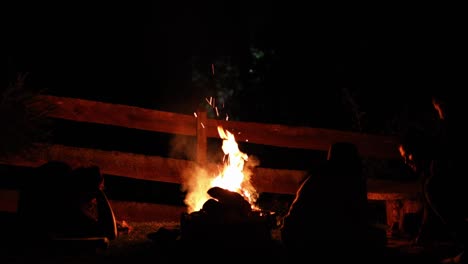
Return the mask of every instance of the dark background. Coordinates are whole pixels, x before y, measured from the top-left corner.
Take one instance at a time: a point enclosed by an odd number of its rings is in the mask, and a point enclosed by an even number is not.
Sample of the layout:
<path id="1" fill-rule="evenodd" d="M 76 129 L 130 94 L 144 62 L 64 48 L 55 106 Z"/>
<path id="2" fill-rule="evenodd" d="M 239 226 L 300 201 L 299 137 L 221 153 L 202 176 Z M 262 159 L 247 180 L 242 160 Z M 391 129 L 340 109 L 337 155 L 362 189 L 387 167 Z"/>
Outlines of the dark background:
<path id="1" fill-rule="evenodd" d="M 139 106 L 159 110 L 191 114 L 210 96 L 224 101 L 226 113 L 234 120 L 328 128 L 394 135 L 410 119 L 417 123 L 435 118 L 430 99 L 431 94 L 459 89 L 463 62 L 461 53 L 464 48 L 464 24 L 457 7 L 423 5 L 415 6 L 316 6 L 308 4 L 276 4 L 251 1 L 247 3 L 116 3 L 68 3 L 15 2 L 7 5 L 7 29 L 4 39 L 7 62 L 7 83 L 13 82 L 18 74 L 26 74 L 26 88 L 48 94 Z M 61 144 L 166 156 L 171 150 L 169 135 L 56 120 L 52 142 Z M 324 153 L 245 144 L 240 150 L 259 156 L 263 167 L 301 169 L 309 166 L 311 160 L 324 159 Z M 220 150 L 219 140 L 211 143 L 213 151 Z M 234 69 L 223 77 L 222 72 L 228 65 Z M 212 64 L 217 67 L 212 75 Z M 115 177 L 109 181 L 121 181 Z"/>
<path id="2" fill-rule="evenodd" d="M 356 101 L 361 111 L 366 113 L 367 130 L 378 131 L 383 129 L 382 119 L 388 118 L 402 106 L 427 107 L 427 96 L 434 90 L 452 88 L 461 72 L 458 66 L 462 61 L 459 54 L 463 46 L 463 22 L 455 7 L 433 6 L 332 6 L 269 4 L 254 1 L 247 3 L 176 3 L 146 4 L 126 3 L 98 4 L 42 3 L 12 4 L 8 11 L 7 50 L 9 82 L 18 72 L 28 73 L 27 85 L 51 94 L 122 103 L 191 114 L 207 96 L 219 97 L 216 89 L 207 85 L 195 85 L 193 70 L 210 77 L 212 64 L 227 56 L 238 71 L 243 90 L 225 104 L 231 108 L 231 117 L 240 120 L 351 129 L 352 115 L 349 105 L 343 102 L 343 89 L 347 89 Z M 265 52 L 261 62 L 253 61 L 251 47 Z M 261 85 L 252 85 L 251 68 L 261 80 Z"/>

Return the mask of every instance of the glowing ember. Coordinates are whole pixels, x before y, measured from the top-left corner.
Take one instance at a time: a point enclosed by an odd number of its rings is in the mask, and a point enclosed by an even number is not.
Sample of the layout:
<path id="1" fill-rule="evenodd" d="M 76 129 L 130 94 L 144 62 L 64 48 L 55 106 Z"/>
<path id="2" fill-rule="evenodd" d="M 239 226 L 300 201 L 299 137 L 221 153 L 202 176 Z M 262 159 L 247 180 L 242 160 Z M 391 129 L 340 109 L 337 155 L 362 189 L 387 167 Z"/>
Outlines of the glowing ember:
<path id="1" fill-rule="evenodd" d="M 248 155 L 240 151 L 237 143 L 233 134 L 219 126 L 218 127 L 218 133 L 223 141 L 222 148 L 224 155 L 224 165 L 221 171 L 217 176 L 207 178 L 197 174 L 196 184 L 192 184 L 192 191 L 187 194 L 185 202 L 188 206 L 189 213 L 191 212 L 200 210 L 206 201 L 211 198 L 207 193 L 208 190 L 213 187 L 218 187 L 241 194 L 252 206 L 253 209 L 258 195 L 250 182 L 250 177 L 251 173 L 248 167 L 243 167 L 249 159 Z"/>

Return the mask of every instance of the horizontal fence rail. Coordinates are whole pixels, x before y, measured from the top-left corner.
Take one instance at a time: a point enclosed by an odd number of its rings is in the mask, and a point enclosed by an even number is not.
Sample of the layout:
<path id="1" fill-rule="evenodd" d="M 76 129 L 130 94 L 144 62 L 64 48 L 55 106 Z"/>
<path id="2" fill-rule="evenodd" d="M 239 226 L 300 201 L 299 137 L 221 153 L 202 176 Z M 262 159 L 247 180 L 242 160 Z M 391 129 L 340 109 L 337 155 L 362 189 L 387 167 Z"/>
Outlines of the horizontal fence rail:
<path id="1" fill-rule="evenodd" d="M 59 160 L 67 162 L 74 167 L 86 165 L 98 164 L 103 173 L 118 176 L 123 176 L 138 179 L 164 182 L 182 184 L 183 180 L 181 176 L 191 172 L 196 172 L 199 166 L 196 162 L 190 161 L 137 154 L 112 151 L 107 151 L 59 145 L 43 145 L 39 144 L 29 155 L 14 156 L 7 158 L 0 159 L 0 163 L 5 164 L 28 167 L 35 167 L 44 163 L 49 160 Z M 253 169 L 252 183 L 258 192 L 265 192 L 283 194 L 295 194 L 305 175 L 305 171 L 299 170 L 271 169 L 258 167 Z M 374 200 L 387 200 L 400 199 L 412 193 L 416 193 L 418 187 L 418 183 L 398 183 L 386 180 L 372 179 L 368 179 L 368 198 Z M 204 168 L 215 173 L 217 165 L 209 162 Z"/>
<path id="2" fill-rule="evenodd" d="M 392 137 L 318 128 L 299 127 L 271 124 L 219 120 L 207 118 L 206 112 L 200 111 L 193 115 L 187 115 L 148 109 L 138 107 L 100 102 L 81 99 L 42 95 L 35 106 L 48 109 L 47 117 L 79 122 L 100 124 L 156 132 L 197 137 L 197 157 L 195 161 L 115 151 L 109 151 L 56 144 L 48 144 L 38 143 L 34 149 L 27 154 L 0 158 L 0 164 L 29 167 L 36 167 L 50 160 L 62 160 L 73 166 L 98 165 L 103 173 L 106 174 L 153 181 L 183 184 L 182 176 L 195 171 L 201 167 L 215 174 L 217 164 L 206 162 L 207 138 L 219 138 L 217 126 L 220 126 L 236 135 L 236 141 L 279 147 L 326 151 L 333 142 L 345 141 L 354 143 L 363 157 L 367 157 L 387 160 L 399 158 L 397 139 Z M 259 193 L 295 194 L 304 178 L 306 172 L 301 170 L 273 169 L 257 167 L 253 169 L 252 184 Z M 384 200 L 388 201 L 412 197 L 419 192 L 418 184 L 413 182 L 404 183 L 368 178 L 368 198 L 372 200 Z"/>
<path id="3" fill-rule="evenodd" d="M 327 151 L 331 144 L 338 141 L 346 141 L 356 144 L 362 156 L 383 159 L 399 159 L 398 142 L 394 137 L 318 128 L 299 127 L 271 124 L 264 124 L 248 122 L 229 121 L 212 119 L 206 119 L 206 123 L 198 126 L 205 130 L 204 134 L 210 138 L 220 138 L 216 126 L 221 126 L 236 135 L 236 141 L 246 141 L 251 143 L 282 147 Z M 159 132 L 192 136 L 197 136 L 197 118 L 193 115 L 187 115 L 148 109 L 138 107 L 92 101 L 80 99 L 51 96 L 40 96 L 41 101 L 53 106 L 52 111 L 47 114 L 51 117 L 80 122 L 85 122 L 117 126 Z"/>

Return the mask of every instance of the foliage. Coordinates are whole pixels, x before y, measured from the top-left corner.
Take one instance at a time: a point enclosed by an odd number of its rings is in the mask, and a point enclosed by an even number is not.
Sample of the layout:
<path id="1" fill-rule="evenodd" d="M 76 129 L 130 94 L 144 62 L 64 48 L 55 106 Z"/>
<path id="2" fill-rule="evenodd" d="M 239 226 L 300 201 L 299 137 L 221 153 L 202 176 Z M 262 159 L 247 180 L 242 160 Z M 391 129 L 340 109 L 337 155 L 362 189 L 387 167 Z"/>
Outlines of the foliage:
<path id="1" fill-rule="evenodd" d="M 3 125 L 0 131 L 0 157 L 5 156 L 19 154 L 34 147 L 34 143 L 47 140 L 51 132 L 48 128 L 49 121 L 46 116 L 47 112 L 51 108 L 35 96 L 41 93 L 29 90 L 25 86 L 25 82 L 26 74 L 19 74 L 14 82 L 9 84 L 7 87 L 2 87 L 0 91 L 0 121 Z"/>

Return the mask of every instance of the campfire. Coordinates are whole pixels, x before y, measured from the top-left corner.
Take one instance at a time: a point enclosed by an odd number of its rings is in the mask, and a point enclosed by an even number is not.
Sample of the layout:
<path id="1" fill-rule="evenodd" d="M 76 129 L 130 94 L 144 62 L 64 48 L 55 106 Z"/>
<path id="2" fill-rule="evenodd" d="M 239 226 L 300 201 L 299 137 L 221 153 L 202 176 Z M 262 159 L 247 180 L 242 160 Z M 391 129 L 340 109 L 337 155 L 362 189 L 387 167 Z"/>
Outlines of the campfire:
<path id="1" fill-rule="evenodd" d="M 188 191 L 185 202 L 187 205 L 189 213 L 202 209 L 205 202 L 212 198 L 208 193 L 209 188 L 218 187 L 234 192 L 238 193 L 254 208 L 258 195 L 255 189 L 251 183 L 250 178 L 252 173 L 250 168 L 257 165 L 254 161 L 245 166 L 247 162 L 250 162 L 248 155 L 240 151 L 234 136 L 231 132 L 225 130 L 220 126 L 218 126 L 218 133 L 221 139 L 223 139 L 222 148 L 224 154 L 223 165 L 216 176 L 209 176 L 195 175 L 192 181 L 195 181 L 194 187 L 189 190 Z"/>
<path id="2" fill-rule="evenodd" d="M 271 212 L 266 212 L 257 207 L 255 203 L 259 196 L 250 181 L 252 173 L 250 168 L 258 163 L 249 163 L 249 156 L 239 150 L 234 134 L 218 126 L 218 134 L 223 141 L 222 148 L 224 154 L 223 165 L 219 172 L 216 176 L 203 178 L 194 185 L 198 188 L 194 188 L 187 193 L 185 201 L 189 211 L 181 215 L 181 239 L 190 240 L 212 240 L 223 241 L 227 240 L 234 241 L 242 240 L 251 242 L 260 240 L 271 239 L 271 228 L 276 222 L 275 214 Z"/>

